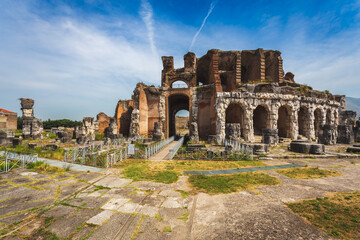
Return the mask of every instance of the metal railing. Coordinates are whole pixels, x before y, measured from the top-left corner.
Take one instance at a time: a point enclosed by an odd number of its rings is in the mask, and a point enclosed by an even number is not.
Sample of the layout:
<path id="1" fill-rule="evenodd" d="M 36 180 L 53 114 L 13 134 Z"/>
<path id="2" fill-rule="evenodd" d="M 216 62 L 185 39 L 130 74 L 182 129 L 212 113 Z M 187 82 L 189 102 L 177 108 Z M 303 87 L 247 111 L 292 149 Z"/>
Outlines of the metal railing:
<path id="1" fill-rule="evenodd" d="M 176 154 L 177 152 L 183 144 L 184 140 L 184 137 L 181 137 L 181 138 L 175 146 L 169 150 L 169 160 L 172 160 Z"/>
<path id="2" fill-rule="evenodd" d="M 232 140 L 227 139 L 223 140 L 223 145 L 226 146 L 231 146 L 235 152 L 240 152 L 248 156 L 250 160 L 253 160 L 253 148 L 247 145 L 248 144 L 241 143 L 237 141 L 233 140 Z"/>
<path id="3" fill-rule="evenodd" d="M 156 143 L 152 144 L 149 146 L 145 148 L 145 157 L 146 159 L 150 158 L 150 157 L 158 152 L 165 146 L 174 141 L 174 136 L 173 136 L 169 138 Z"/>
<path id="4" fill-rule="evenodd" d="M 25 167 L 30 163 L 36 163 L 38 160 L 38 155 L 36 154 L 31 154 L 29 155 L 12 152 L 4 151 L 6 152 L 0 152 L 0 173 L 8 172 L 13 169 L 17 167 Z"/>

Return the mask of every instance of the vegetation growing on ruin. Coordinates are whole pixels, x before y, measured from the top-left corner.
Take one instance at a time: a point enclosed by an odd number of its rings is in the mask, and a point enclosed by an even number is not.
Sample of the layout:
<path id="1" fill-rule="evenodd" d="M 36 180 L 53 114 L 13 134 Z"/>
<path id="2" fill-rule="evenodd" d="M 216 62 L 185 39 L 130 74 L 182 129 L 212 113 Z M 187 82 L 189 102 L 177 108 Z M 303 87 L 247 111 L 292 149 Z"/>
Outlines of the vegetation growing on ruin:
<path id="1" fill-rule="evenodd" d="M 199 191 L 211 194 L 225 193 L 229 193 L 247 190 L 251 190 L 255 187 L 265 185 L 275 185 L 280 184 L 280 181 L 274 177 L 268 175 L 263 173 L 238 173 L 240 174 L 222 175 L 192 175 L 189 177 L 189 181 L 194 188 Z"/>
<path id="2" fill-rule="evenodd" d="M 354 192 L 344 193 L 337 193 L 326 197 L 292 203 L 287 204 L 290 209 L 301 216 L 305 218 L 314 225 L 325 231 L 328 235 L 343 239 L 359 239 L 360 233 L 360 194 L 359 190 Z"/>
<path id="3" fill-rule="evenodd" d="M 43 149 L 41 147 L 37 147 L 33 149 L 23 145 L 18 145 L 15 147 L 11 146 L 3 147 L 0 148 L 0 151 L 9 151 L 24 154 L 38 154 L 38 157 L 53 159 L 59 160 L 63 160 L 64 156 L 64 150 L 63 148 L 59 148 L 55 150 Z"/>
<path id="4" fill-rule="evenodd" d="M 337 171 L 336 171 L 320 169 L 317 167 L 307 167 L 305 168 L 293 168 L 281 170 L 277 170 L 277 172 L 291 178 L 302 179 L 310 179 L 326 177 L 339 176 L 342 174 Z"/>

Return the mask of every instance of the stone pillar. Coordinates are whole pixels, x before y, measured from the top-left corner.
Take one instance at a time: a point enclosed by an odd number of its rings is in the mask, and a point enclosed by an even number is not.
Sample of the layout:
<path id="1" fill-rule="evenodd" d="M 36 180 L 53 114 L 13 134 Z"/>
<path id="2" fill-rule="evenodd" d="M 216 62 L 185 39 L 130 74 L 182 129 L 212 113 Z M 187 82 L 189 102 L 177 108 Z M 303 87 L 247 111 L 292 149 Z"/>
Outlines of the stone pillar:
<path id="1" fill-rule="evenodd" d="M 291 121 L 290 128 L 290 135 L 292 139 L 297 139 L 298 137 L 299 128 L 298 121 L 298 109 L 293 108 L 295 109 L 294 110 L 290 112 L 290 117 Z"/>
<path id="2" fill-rule="evenodd" d="M 308 136 L 306 136 L 310 139 L 314 139 L 316 138 L 315 133 L 314 121 L 315 119 L 313 108 L 309 108 L 309 120 L 307 124 L 308 124 Z"/>
<path id="3" fill-rule="evenodd" d="M 139 122 L 139 111 L 138 109 L 134 109 L 131 115 L 130 133 L 130 137 L 133 138 L 135 138 L 139 136 L 140 135 Z"/>
<path id="4" fill-rule="evenodd" d="M 245 112 L 245 117 L 244 126 L 245 124 L 244 133 L 244 138 L 246 142 L 253 142 L 255 141 L 254 136 L 253 119 L 253 109 L 251 108 L 247 108 Z"/>
<path id="5" fill-rule="evenodd" d="M 225 105 L 223 102 L 219 102 L 219 98 L 217 98 L 216 101 L 215 109 L 216 111 L 216 139 L 218 143 L 220 143 L 224 140 L 226 135 L 225 132 L 225 112 L 226 110 Z"/>
<path id="6" fill-rule="evenodd" d="M 349 125 L 338 125 L 337 132 L 338 132 L 337 141 L 339 143 L 349 144 L 353 144 L 354 142 L 354 135 L 353 126 Z"/>
<path id="7" fill-rule="evenodd" d="M 42 139 L 43 125 L 41 119 L 38 119 L 34 117 L 34 113 L 33 109 L 34 101 L 35 100 L 31 99 L 20 98 L 21 103 L 21 107 L 23 119 L 23 135 L 24 139 L 31 138 L 35 139 L 38 138 Z"/>

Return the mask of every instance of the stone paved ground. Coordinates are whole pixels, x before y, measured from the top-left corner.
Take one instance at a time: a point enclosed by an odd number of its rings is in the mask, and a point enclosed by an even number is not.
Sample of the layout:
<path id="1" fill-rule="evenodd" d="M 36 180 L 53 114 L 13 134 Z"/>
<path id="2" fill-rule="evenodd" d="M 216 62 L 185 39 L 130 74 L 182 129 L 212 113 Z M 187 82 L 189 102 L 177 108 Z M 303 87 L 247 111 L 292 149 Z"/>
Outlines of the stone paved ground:
<path id="1" fill-rule="evenodd" d="M 288 160 L 287 163 L 306 164 L 328 169 L 334 168 L 344 174 L 342 176 L 310 180 L 291 179 L 272 171 L 264 172 L 280 179 L 283 184 L 276 186 L 265 186 L 257 188 L 259 194 L 247 191 L 230 194 L 211 195 L 198 193 L 183 198 L 178 190 L 191 191 L 184 176 L 175 184 L 165 184 L 149 182 L 135 182 L 122 178 L 110 171 L 103 173 L 87 173 L 71 171 L 63 173 L 35 173 L 25 169 L 18 169 L 10 173 L 0 175 L 0 238 L 5 235 L 4 239 L 48 239 L 50 235 L 36 233 L 42 228 L 42 233 L 49 231 L 61 238 L 80 239 L 187 239 L 331 239 L 326 234 L 306 222 L 300 217 L 291 212 L 283 203 L 322 196 L 329 192 L 360 190 L 360 160 L 317 160 L 313 160 Z M 277 160 L 269 160 L 267 164 L 284 163 Z"/>

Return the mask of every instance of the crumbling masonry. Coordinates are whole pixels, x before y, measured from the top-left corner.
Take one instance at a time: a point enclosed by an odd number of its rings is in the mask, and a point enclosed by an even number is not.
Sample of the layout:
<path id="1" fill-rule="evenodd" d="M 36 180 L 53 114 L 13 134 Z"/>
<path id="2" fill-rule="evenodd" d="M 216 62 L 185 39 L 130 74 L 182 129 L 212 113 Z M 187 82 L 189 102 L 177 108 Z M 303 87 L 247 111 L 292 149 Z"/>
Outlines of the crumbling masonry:
<path id="1" fill-rule="evenodd" d="M 148 86 L 138 82 L 131 100 L 122 100 L 118 102 L 115 112 L 118 133 L 127 136 L 137 136 L 154 137 L 155 129 L 155 138 L 172 136 L 176 134 L 175 123 L 175 114 L 181 110 L 189 110 L 190 134 L 191 139 L 214 140 L 221 141 L 227 138 L 231 138 L 248 142 L 254 142 L 256 134 L 260 136 L 265 132 L 265 136 L 278 135 L 271 139 L 286 138 L 296 139 L 303 138 L 314 140 L 325 135 L 327 143 L 332 144 L 336 143 L 337 132 L 327 132 L 338 128 L 343 122 L 339 117 L 341 112 L 345 111 L 345 96 L 333 95 L 327 91 L 323 92 L 314 90 L 308 86 L 295 83 L 293 74 L 289 72 L 284 75 L 282 59 L 279 51 L 261 49 L 241 51 L 223 51 L 214 49 L 208 51 L 206 55 L 196 59 L 195 53 L 188 52 L 184 57 L 184 68 L 174 69 L 174 57 L 162 57 L 163 65 L 161 87 Z"/>

